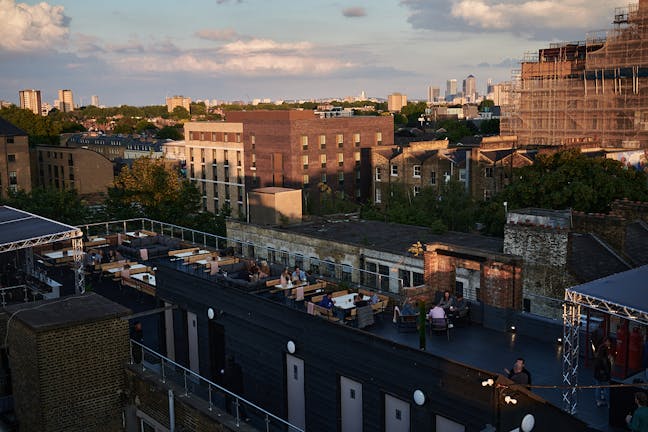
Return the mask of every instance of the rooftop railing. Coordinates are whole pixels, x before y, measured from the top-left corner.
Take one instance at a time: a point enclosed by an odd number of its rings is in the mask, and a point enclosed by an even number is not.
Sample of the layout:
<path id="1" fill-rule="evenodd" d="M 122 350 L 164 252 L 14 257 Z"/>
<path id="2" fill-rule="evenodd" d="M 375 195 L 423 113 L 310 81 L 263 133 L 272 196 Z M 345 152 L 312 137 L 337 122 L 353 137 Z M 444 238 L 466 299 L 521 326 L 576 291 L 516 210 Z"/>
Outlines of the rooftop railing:
<path id="1" fill-rule="evenodd" d="M 149 372 L 157 374 L 163 384 L 172 384 L 182 389 L 185 397 L 194 396 L 206 402 L 208 411 L 212 412 L 216 409 L 222 409 L 230 412 L 235 419 L 236 426 L 239 427 L 243 421 L 248 422 L 259 429 L 268 432 L 280 431 L 297 432 L 304 432 L 302 429 L 273 414 L 252 402 L 236 394 L 170 359 L 138 342 L 130 339 L 130 364 L 144 372 Z"/>
<path id="2" fill-rule="evenodd" d="M 182 241 L 210 248 L 219 249 L 231 248 L 238 256 L 288 267 L 298 266 L 303 270 L 311 272 L 314 277 L 327 278 L 334 282 L 338 282 L 351 288 L 363 288 L 397 296 L 402 295 L 403 279 L 395 276 L 358 268 L 348 265 L 280 250 L 276 250 L 265 245 L 261 245 L 204 232 L 176 225 L 144 218 L 139 218 L 82 225 L 78 227 L 88 236 L 98 235 L 123 234 L 134 231 L 146 230 L 181 239 Z"/>

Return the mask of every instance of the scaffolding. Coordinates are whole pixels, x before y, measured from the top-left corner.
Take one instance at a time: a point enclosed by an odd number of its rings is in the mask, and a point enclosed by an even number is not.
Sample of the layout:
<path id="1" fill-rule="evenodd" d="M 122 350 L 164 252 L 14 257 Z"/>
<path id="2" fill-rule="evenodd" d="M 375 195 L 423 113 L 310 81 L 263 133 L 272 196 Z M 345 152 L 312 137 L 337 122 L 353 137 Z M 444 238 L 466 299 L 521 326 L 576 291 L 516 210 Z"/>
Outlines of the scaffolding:
<path id="1" fill-rule="evenodd" d="M 641 0 L 639 4 L 630 5 L 626 8 L 616 8 L 614 15 L 614 28 L 606 31 L 599 31 L 588 33 L 585 41 L 557 43 L 539 50 L 537 54 L 528 54 L 522 59 L 519 70 L 513 71 L 510 104 L 504 108 L 502 123 L 502 134 L 516 135 L 520 145 L 593 146 L 620 148 L 648 148 L 648 0 Z"/>

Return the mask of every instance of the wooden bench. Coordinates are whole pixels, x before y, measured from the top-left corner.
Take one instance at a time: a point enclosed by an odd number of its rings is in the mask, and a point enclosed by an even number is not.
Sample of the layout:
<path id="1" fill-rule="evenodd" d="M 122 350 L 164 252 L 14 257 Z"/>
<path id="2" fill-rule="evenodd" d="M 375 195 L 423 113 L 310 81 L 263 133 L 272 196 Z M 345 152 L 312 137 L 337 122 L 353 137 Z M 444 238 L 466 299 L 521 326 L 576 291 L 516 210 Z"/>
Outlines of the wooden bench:
<path id="1" fill-rule="evenodd" d="M 191 252 L 192 253 L 197 251 L 200 250 L 198 247 L 194 247 L 190 248 L 182 249 L 170 251 L 168 252 L 168 256 L 173 257 L 179 254 Z"/>
<path id="2" fill-rule="evenodd" d="M 342 290 L 340 291 L 336 291 L 332 292 L 332 297 L 334 298 L 345 295 L 349 294 L 349 291 L 347 290 Z"/>
<path id="3" fill-rule="evenodd" d="M 338 322 L 339 318 L 334 315 L 332 309 L 328 309 L 324 307 L 320 306 L 316 304 L 313 304 L 314 315 L 322 317 L 329 320 L 330 321 Z"/>

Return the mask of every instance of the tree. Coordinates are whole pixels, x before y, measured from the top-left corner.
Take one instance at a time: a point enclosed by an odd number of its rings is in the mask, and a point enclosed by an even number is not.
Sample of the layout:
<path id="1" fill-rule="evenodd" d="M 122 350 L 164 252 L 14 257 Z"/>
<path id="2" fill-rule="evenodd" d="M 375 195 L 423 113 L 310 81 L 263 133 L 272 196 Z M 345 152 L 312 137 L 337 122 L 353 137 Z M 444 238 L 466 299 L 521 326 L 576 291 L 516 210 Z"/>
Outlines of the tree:
<path id="1" fill-rule="evenodd" d="M 52 188 L 35 188 L 29 193 L 22 191 L 15 192 L 10 194 L 9 198 L 5 200 L 4 204 L 32 213 L 71 225 L 77 225 L 89 222 L 90 213 L 87 206 L 74 189 L 61 190 Z"/>
<path id="2" fill-rule="evenodd" d="M 643 201 L 648 200 L 648 187 L 646 181 L 646 174 L 640 171 L 625 169 L 621 163 L 611 159 L 587 156 L 576 150 L 568 150 L 546 155 L 539 155 L 533 165 L 514 170 L 513 183 L 506 188 L 500 200 L 508 201 L 510 209 L 530 206 L 554 209 L 571 209 L 587 212 L 607 212 L 615 199 L 627 198 L 632 200 Z"/>
<path id="3" fill-rule="evenodd" d="M 26 132 L 28 134 L 30 145 L 46 143 L 53 144 L 58 144 L 61 131 L 61 126 L 60 122 L 54 121 L 50 118 L 37 115 L 29 110 L 21 109 L 14 106 L 0 109 L 0 116 Z"/>
<path id="4" fill-rule="evenodd" d="M 171 117 L 178 120 L 186 119 L 190 119 L 191 117 L 190 113 L 184 107 L 180 106 L 176 106 L 172 112 Z"/>
<path id="5" fill-rule="evenodd" d="M 483 99 L 480 103 L 478 107 L 478 111 L 480 112 L 489 111 L 489 108 L 491 108 L 495 106 L 495 104 L 493 100 L 487 99 Z"/>
<path id="6" fill-rule="evenodd" d="M 156 137 L 160 139 L 183 140 L 183 131 L 177 127 L 171 126 L 165 126 L 157 132 Z"/>
<path id="7" fill-rule="evenodd" d="M 500 133 L 500 119 L 489 119 L 481 122 L 480 127 L 480 133 L 483 135 L 496 135 Z"/>
<path id="8" fill-rule="evenodd" d="M 141 120 L 136 123 L 134 128 L 136 132 L 141 134 L 143 132 L 148 130 L 151 131 L 157 131 L 157 127 L 152 123 L 146 120 Z"/>

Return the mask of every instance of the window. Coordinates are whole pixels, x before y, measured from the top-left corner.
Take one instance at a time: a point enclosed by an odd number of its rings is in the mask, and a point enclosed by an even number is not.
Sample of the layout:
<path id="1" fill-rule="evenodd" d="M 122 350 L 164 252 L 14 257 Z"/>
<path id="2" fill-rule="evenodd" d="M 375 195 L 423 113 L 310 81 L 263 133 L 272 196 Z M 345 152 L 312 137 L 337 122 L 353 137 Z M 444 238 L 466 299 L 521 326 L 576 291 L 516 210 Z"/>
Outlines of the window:
<path id="1" fill-rule="evenodd" d="M 392 164 L 391 167 L 391 176 L 393 176 L 397 177 L 398 175 L 398 166 L 394 164 Z"/>
<path id="2" fill-rule="evenodd" d="M 251 156 L 251 169 L 256 169 L 256 156 L 257 155 L 253 154 Z"/>
<path id="3" fill-rule="evenodd" d="M 205 164 L 205 150 L 206 149 L 202 148 L 200 150 L 201 159 L 201 163 Z"/>
<path id="4" fill-rule="evenodd" d="M 492 191 L 487 189 L 485 190 L 484 191 L 484 200 L 486 200 L 487 201 L 491 199 L 492 195 Z"/>
<path id="5" fill-rule="evenodd" d="M 324 135 L 319 135 L 319 148 L 321 149 L 325 149 L 326 147 L 326 136 Z"/>
<path id="6" fill-rule="evenodd" d="M 356 177 L 355 175 L 356 179 L 356 180 L 360 180 L 361 178 L 361 173 L 360 169 L 356 169 L 355 171 Z"/>
<path id="7" fill-rule="evenodd" d="M 308 160 L 308 155 L 303 155 L 302 157 L 302 161 L 303 169 L 308 169 L 309 159 Z"/>
<path id="8" fill-rule="evenodd" d="M 223 140 L 224 142 L 228 142 L 229 140 L 228 133 L 224 133 Z"/>
<path id="9" fill-rule="evenodd" d="M 336 136 L 336 140 L 338 148 L 343 148 L 344 144 L 343 138 L 343 134 L 337 134 Z"/>
<path id="10" fill-rule="evenodd" d="M 344 160 L 343 153 L 338 153 L 338 166 L 341 167 L 344 165 Z"/>
<path id="11" fill-rule="evenodd" d="M 325 154 L 321 154 L 320 157 L 321 167 L 324 168 L 326 167 L 327 158 Z"/>
<path id="12" fill-rule="evenodd" d="M 304 268 L 303 261 L 303 255 L 299 254 L 295 254 L 294 259 L 294 265 L 302 269 Z"/>
<path id="13" fill-rule="evenodd" d="M 360 166 L 360 152 L 353 152 L 353 159 L 355 162 L 355 166 Z"/>
<path id="14" fill-rule="evenodd" d="M 462 181 L 466 181 L 466 169 L 460 169 L 459 172 L 459 180 Z"/>
<path id="15" fill-rule="evenodd" d="M 375 170 L 375 180 L 378 182 L 382 181 L 381 180 L 381 167 L 376 167 Z"/>
<path id="16" fill-rule="evenodd" d="M 321 182 L 325 184 L 327 183 L 327 175 L 324 171 L 321 175 Z"/>
<path id="17" fill-rule="evenodd" d="M 230 178 L 229 173 L 229 168 L 230 167 L 226 166 L 224 168 L 224 181 L 228 182 Z"/>
<path id="18" fill-rule="evenodd" d="M 354 144 L 355 147 L 360 147 L 360 135 L 359 133 L 355 133 L 353 136 Z"/>
<path id="19" fill-rule="evenodd" d="M 382 202 L 381 197 L 382 193 L 380 188 L 377 188 L 375 192 L 375 203 L 378 204 Z"/>
<path id="20" fill-rule="evenodd" d="M 398 271 L 398 276 L 401 280 L 402 278 L 403 287 L 408 287 L 412 286 L 410 283 L 410 270 L 400 269 Z"/>
<path id="21" fill-rule="evenodd" d="M 341 268 L 341 278 L 343 282 L 351 282 L 352 278 L 352 267 L 349 265 L 343 264 Z M 355 394 L 353 394 L 351 398 L 355 398 Z"/>
<path id="22" fill-rule="evenodd" d="M 199 140 L 201 141 L 205 141 L 205 134 L 204 132 L 200 132 L 199 136 Z"/>
<path id="23" fill-rule="evenodd" d="M 223 153 L 224 165 L 227 166 L 229 165 L 228 154 L 228 150 L 224 150 Z"/>
<path id="24" fill-rule="evenodd" d="M 375 136 L 376 138 L 376 145 L 382 145 L 382 133 L 380 132 L 376 132 Z"/>
<path id="25" fill-rule="evenodd" d="M 413 186 L 413 194 L 415 197 L 419 195 L 420 193 L 420 186 Z"/>
<path id="26" fill-rule="evenodd" d="M 451 173 L 447 171 L 445 172 L 444 173 L 444 182 L 447 183 L 449 182 L 451 178 L 450 174 Z"/>
<path id="27" fill-rule="evenodd" d="M 317 258 L 313 257 L 311 257 L 309 261 L 310 261 L 310 269 L 313 274 L 318 275 L 320 274 L 320 262 Z"/>
<path id="28" fill-rule="evenodd" d="M 308 186 L 309 184 L 309 176 L 308 174 L 304 174 L 303 177 L 303 184 L 304 186 Z"/>
<path id="29" fill-rule="evenodd" d="M 433 170 L 430 174 L 430 183 L 431 185 L 435 185 L 437 184 L 436 179 L 436 172 L 434 171 Z"/>
<path id="30" fill-rule="evenodd" d="M 250 137 L 250 140 L 252 149 L 255 149 L 256 139 L 255 141 L 255 136 L 253 133 Z"/>
<path id="31" fill-rule="evenodd" d="M 420 178 L 421 176 L 421 165 L 414 165 L 413 168 L 413 177 L 416 178 Z"/>
<path id="32" fill-rule="evenodd" d="M 9 184 L 12 185 L 17 185 L 17 172 L 15 171 L 10 171 L 9 174 Z"/>
<path id="33" fill-rule="evenodd" d="M 236 133 L 236 142 L 239 143 L 241 142 L 241 135 L 240 133 Z"/>
<path id="34" fill-rule="evenodd" d="M 13 144 L 14 142 L 14 137 L 7 137 L 6 139 L 6 143 L 9 144 Z"/>
<path id="35" fill-rule="evenodd" d="M 241 157 L 241 153 L 242 152 L 238 151 L 236 153 L 237 166 L 239 166 L 239 168 L 242 164 Z"/>
<path id="36" fill-rule="evenodd" d="M 8 162 L 15 162 L 16 160 L 16 155 L 14 154 L 10 154 L 6 156 L 8 157 L 7 158 Z"/>
<path id="37" fill-rule="evenodd" d="M 308 136 L 304 135 L 301 136 L 301 141 L 302 149 L 304 150 L 308 150 Z"/>
<path id="38" fill-rule="evenodd" d="M 485 170 L 485 177 L 488 178 L 492 178 L 493 176 L 493 168 L 491 167 L 486 167 Z"/>
<path id="39" fill-rule="evenodd" d="M 276 263 L 276 252 L 274 248 L 268 247 L 268 260 L 272 263 Z"/>

